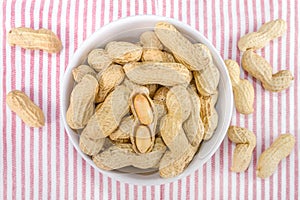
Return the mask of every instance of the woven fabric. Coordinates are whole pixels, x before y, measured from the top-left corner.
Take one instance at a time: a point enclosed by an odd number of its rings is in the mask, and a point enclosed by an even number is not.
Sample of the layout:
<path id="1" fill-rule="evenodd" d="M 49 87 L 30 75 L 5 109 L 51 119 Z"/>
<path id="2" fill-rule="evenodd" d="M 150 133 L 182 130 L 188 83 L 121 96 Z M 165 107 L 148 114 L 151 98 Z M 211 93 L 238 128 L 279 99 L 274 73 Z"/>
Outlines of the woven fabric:
<path id="1" fill-rule="evenodd" d="M 299 174 L 300 94 L 299 66 L 300 56 L 300 18 L 299 14 L 300 4 L 296 1 L 251 0 L 247 1 L 237 0 L 189 1 L 171 0 L 119 1 L 107 0 L 64 1 L 54 0 L 5 1 L 1 1 L 0 21 L 0 64 L 0 103 L 2 108 L 0 115 L 0 199 L 295 199 L 299 198 Z M 82 42 L 96 30 L 112 21 L 125 17 L 140 14 L 150 14 L 171 17 L 179 20 L 198 30 L 211 41 L 224 59 L 233 59 L 240 63 L 242 54 L 237 48 L 237 40 L 246 33 L 257 30 L 264 22 L 274 19 L 281 18 L 287 21 L 288 29 L 284 36 L 271 42 L 261 50 L 257 51 L 271 63 L 274 72 L 283 69 L 290 69 L 294 75 L 294 81 L 290 88 L 280 93 L 273 93 L 263 90 L 260 83 L 242 70 L 241 76 L 253 83 L 255 92 L 255 110 L 253 114 L 245 116 L 234 111 L 231 124 L 245 127 L 253 131 L 257 137 L 257 146 L 254 151 L 252 161 L 247 172 L 238 174 L 229 171 L 235 146 L 226 137 L 218 150 L 210 160 L 191 175 L 173 183 L 149 187 L 122 183 L 105 176 L 87 164 L 79 155 L 71 143 L 64 129 L 60 107 L 60 89 L 65 70 L 73 54 Z M 58 54 L 49 54 L 42 51 L 34 51 L 8 46 L 7 37 L 10 28 L 24 26 L 36 29 L 43 27 L 51 30 L 60 37 L 64 49 Z M 273 176 L 264 180 L 256 177 L 255 170 L 259 156 L 278 135 L 285 132 L 289 132 L 297 137 L 296 146 L 289 157 L 281 162 Z M 46 118 L 46 125 L 39 129 L 29 128 L 7 107 L 5 99 L 7 93 L 14 89 L 23 90 L 44 111 Z"/>

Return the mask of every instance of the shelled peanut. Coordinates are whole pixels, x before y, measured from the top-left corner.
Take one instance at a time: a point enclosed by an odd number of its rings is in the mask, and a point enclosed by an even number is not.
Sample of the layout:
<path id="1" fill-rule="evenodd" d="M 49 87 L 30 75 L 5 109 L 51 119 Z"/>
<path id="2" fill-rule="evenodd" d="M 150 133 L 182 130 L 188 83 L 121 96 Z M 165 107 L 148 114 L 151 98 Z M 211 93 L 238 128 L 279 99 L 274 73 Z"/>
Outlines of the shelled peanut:
<path id="1" fill-rule="evenodd" d="M 158 170 L 161 177 L 167 178 L 179 175 L 189 164 L 198 150 L 203 139 L 208 140 L 212 135 L 217 125 L 217 114 L 215 107 L 218 95 L 217 87 L 219 82 L 219 72 L 214 63 L 211 55 L 207 47 L 201 44 L 193 44 L 186 38 L 171 24 L 164 22 L 158 22 L 153 31 L 148 31 L 141 34 L 139 43 L 133 43 L 122 41 L 111 41 L 105 47 L 92 50 L 88 55 L 87 62 L 73 70 L 75 84 L 67 116 L 69 126 L 80 133 L 79 146 L 84 153 L 90 156 L 99 168 L 107 170 L 123 170 L 123 167 L 133 167 L 137 170 L 141 169 L 151 171 Z M 205 104 L 201 99 L 203 94 L 209 100 Z M 190 82 L 197 83 L 197 89 L 190 87 Z M 93 86 L 87 86 L 89 79 L 93 80 Z M 80 90 L 82 94 L 75 98 L 74 94 L 80 94 Z"/>

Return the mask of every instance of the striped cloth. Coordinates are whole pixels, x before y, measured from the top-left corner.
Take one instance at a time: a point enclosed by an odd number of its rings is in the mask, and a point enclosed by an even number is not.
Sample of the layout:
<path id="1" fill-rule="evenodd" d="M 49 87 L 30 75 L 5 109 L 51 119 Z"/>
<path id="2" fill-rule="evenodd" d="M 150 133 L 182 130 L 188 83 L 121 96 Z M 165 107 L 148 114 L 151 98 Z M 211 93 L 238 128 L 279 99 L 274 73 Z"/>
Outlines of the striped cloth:
<path id="1" fill-rule="evenodd" d="M 1 4 L 0 24 L 1 28 L 0 71 L 0 103 L 2 107 L 0 114 L 0 199 L 299 199 L 299 163 L 300 111 L 299 104 L 300 89 L 299 85 L 300 41 L 299 37 L 300 27 L 300 5 L 297 1 L 247 0 L 180 1 L 176 0 L 115 1 L 111 0 L 70 1 L 49 0 L 7 1 L 3 0 Z M 258 52 L 271 62 L 275 72 L 281 69 L 290 69 L 295 77 L 292 86 L 287 90 L 280 93 L 271 93 L 263 90 L 260 83 L 243 71 L 240 74 L 254 85 L 255 93 L 255 111 L 252 115 L 244 116 L 234 111 L 231 124 L 247 127 L 257 135 L 257 144 L 249 169 L 244 173 L 237 174 L 229 171 L 232 160 L 232 155 L 235 145 L 226 138 L 214 156 L 194 173 L 187 177 L 169 184 L 154 186 L 131 185 L 116 181 L 99 173 L 82 159 L 71 144 L 63 126 L 60 110 L 60 88 L 64 72 L 74 52 L 84 40 L 103 25 L 120 18 L 139 14 L 151 14 L 171 17 L 184 22 L 203 33 L 214 45 L 224 59 L 231 58 L 241 63 L 241 53 L 237 48 L 237 40 L 246 33 L 257 30 L 262 23 L 272 19 L 281 18 L 287 21 L 288 26 L 287 33 L 282 37 L 275 40 Z M 32 51 L 8 46 L 7 33 L 12 27 L 24 26 L 37 29 L 43 27 L 53 30 L 61 39 L 64 47 L 60 54 L 50 54 L 40 51 Z M 296 136 L 298 141 L 290 156 L 282 161 L 274 175 L 264 181 L 256 177 L 255 170 L 258 158 L 262 151 L 267 148 L 278 135 L 285 132 L 289 132 Z M 46 116 L 46 125 L 40 129 L 29 128 L 14 114 L 10 111 L 5 102 L 6 94 L 13 89 L 19 89 L 27 93 L 42 109 Z"/>

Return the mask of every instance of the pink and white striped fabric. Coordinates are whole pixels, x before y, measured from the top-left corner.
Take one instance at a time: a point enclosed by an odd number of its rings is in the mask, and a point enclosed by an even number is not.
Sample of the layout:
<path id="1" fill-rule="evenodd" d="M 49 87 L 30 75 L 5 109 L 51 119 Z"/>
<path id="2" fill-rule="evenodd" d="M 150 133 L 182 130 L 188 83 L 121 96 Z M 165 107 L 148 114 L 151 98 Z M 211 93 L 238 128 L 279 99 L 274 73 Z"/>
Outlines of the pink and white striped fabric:
<path id="1" fill-rule="evenodd" d="M 299 183 L 300 115 L 300 68 L 300 34 L 300 2 L 295 1 L 253 0 L 228 0 L 196 1 L 166 0 L 123 1 L 103 0 L 72 0 L 60 1 L 39 0 L 7 1 L 1 1 L 0 30 L 1 47 L 0 52 L 0 102 L 2 109 L 0 113 L 0 199 L 298 199 L 300 187 Z M 253 83 L 255 90 L 255 111 L 252 115 L 244 116 L 234 111 L 231 124 L 247 127 L 257 135 L 257 144 L 250 167 L 245 173 L 236 174 L 229 171 L 234 145 L 226 138 L 214 156 L 194 173 L 183 179 L 173 183 L 149 187 L 127 184 L 114 180 L 99 173 L 85 162 L 72 146 L 64 129 L 60 111 L 60 87 L 65 69 L 74 52 L 84 40 L 103 25 L 120 18 L 140 14 L 151 14 L 165 16 L 177 19 L 186 23 L 203 33 L 216 47 L 224 59 L 230 58 L 241 62 L 241 54 L 237 48 L 237 40 L 247 32 L 254 31 L 263 23 L 280 17 L 288 22 L 288 32 L 281 38 L 273 41 L 258 53 L 270 61 L 275 71 L 282 69 L 290 69 L 296 78 L 289 89 L 280 93 L 271 93 L 262 89 L 260 83 L 242 71 L 241 76 Z M 50 29 L 61 38 L 64 48 L 59 54 L 50 54 L 40 51 L 31 51 L 9 46 L 7 40 L 7 34 L 10 28 L 24 26 L 37 29 L 42 27 Z M 264 181 L 256 177 L 255 170 L 258 158 L 262 151 L 267 148 L 278 135 L 288 131 L 297 137 L 297 144 L 290 156 L 282 161 L 274 175 Z M 10 111 L 5 102 L 6 94 L 13 89 L 19 89 L 27 93 L 42 109 L 46 116 L 46 125 L 40 129 L 27 128 L 15 114 Z"/>

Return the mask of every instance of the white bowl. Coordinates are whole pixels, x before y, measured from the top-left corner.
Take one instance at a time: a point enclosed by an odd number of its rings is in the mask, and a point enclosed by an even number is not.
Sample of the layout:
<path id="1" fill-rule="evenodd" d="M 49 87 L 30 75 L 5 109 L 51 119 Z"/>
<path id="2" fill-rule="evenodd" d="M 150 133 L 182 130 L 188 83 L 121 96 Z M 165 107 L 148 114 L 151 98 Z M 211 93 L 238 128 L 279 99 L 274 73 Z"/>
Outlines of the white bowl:
<path id="1" fill-rule="evenodd" d="M 211 43 L 200 33 L 186 24 L 170 18 L 149 15 L 128 17 L 111 23 L 102 27 L 86 40 L 83 43 L 76 51 L 68 66 L 64 75 L 61 91 L 61 112 L 63 116 L 63 122 L 66 130 L 72 143 L 82 157 L 97 170 L 103 174 L 117 180 L 128 183 L 142 185 L 157 185 L 172 182 L 187 176 L 199 168 L 210 159 L 219 147 L 225 136 L 231 119 L 233 106 L 233 95 L 229 76 L 225 64 L 217 51 Z M 66 112 L 69 105 L 69 100 L 74 82 L 71 71 L 75 67 L 85 62 L 86 57 L 91 50 L 98 47 L 104 47 L 108 42 L 117 40 L 122 41 L 137 42 L 141 33 L 145 31 L 152 30 L 158 21 L 166 21 L 171 23 L 193 43 L 198 42 L 205 44 L 211 51 L 214 61 L 220 72 L 220 80 L 218 88 L 219 92 L 219 97 L 216 107 L 219 117 L 217 129 L 211 139 L 202 143 L 199 151 L 184 172 L 177 177 L 166 179 L 160 178 L 158 173 L 150 175 L 142 175 L 118 172 L 116 171 L 106 171 L 98 168 L 93 162 L 91 158 L 83 153 L 79 147 L 79 136 L 70 128 L 66 122 Z"/>

